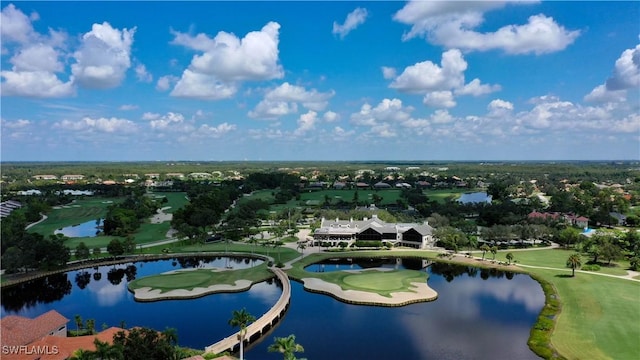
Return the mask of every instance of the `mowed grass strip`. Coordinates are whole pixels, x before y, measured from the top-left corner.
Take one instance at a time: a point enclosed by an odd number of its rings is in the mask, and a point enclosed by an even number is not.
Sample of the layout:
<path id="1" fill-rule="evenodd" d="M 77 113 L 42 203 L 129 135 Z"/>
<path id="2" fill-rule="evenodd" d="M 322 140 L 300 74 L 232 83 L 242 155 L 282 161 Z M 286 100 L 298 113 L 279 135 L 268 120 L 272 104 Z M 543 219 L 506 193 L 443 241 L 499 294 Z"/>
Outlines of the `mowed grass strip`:
<path id="1" fill-rule="evenodd" d="M 560 272 L 556 270 L 528 269 L 531 273 L 536 273 L 552 283 L 556 288 L 562 307 L 561 313 L 556 320 L 556 326 L 551 338 L 552 344 L 562 355 L 569 359 L 597 359 L 636 360 L 640 351 L 640 283 L 632 281 L 584 273 L 576 273 L 576 277 L 571 277 L 565 272 Z"/>
<path id="2" fill-rule="evenodd" d="M 266 263 L 251 268 L 234 270 L 187 269 L 172 273 L 166 273 L 148 276 L 135 280 L 129 284 L 129 288 L 133 290 L 145 287 L 149 287 L 159 290 L 163 293 L 169 291 L 178 289 L 191 290 L 197 287 L 201 287 L 205 288 L 215 285 L 233 285 L 239 280 L 248 280 L 254 283 L 263 281 L 273 277 L 273 273 L 268 271 Z"/>
<path id="3" fill-rule="evenodd" d="M 555 249 L 545 249 L 541 250 L 515 251 L 506 250 L 500 251 L 496 254 L 496 260 L 506 261 L 506 254 L 510 252 L 514 255 L 514 260 L 521 264 L 557 268 L 565 268 L 568 257 L 576 252 L 575 250 Z M 615 275 L 627 275 L 626 269 L 629 265 L 628 261 L 619 261 L 617 262 L 612 262 L 610 266 L 605 265 L 601 265 L 600 270 L 596 273 L 601 273 Z M 581 257 L 583 266 L 593 257 L 583 255 Z M 493 255 L 487 252 L 484 259 L 492 259 Z M 481 256 L 481 253 L 474 253 L 475 256 Z"/>

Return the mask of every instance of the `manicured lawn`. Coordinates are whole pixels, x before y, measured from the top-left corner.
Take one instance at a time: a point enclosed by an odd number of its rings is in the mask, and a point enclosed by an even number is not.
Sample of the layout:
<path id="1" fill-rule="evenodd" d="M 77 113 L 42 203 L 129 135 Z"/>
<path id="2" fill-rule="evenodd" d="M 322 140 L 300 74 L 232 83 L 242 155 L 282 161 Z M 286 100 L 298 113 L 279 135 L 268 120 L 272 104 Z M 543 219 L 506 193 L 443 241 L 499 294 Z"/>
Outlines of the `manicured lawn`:
<path id="1" fill-rule="evenodd" d="M 300 256 L 300 253 L 290 248 L 282 247 L 277 248 L 260 246 L 260 245 L 255 246 L 250 244 L 239 244 L 231 243 L 227 245 L 224 243 L 216 243 L 214 244 L 179 245 L 177 245 L 171 248 L 171 252 L 218 252 L 251 253 L 260 254 L 272 257 L 276 261 L 287 262 Z"/>
<path id="2" fill-rule="evenodd" d="M 575 250 L 553 249 L 546 249 L 544 250 L 518 251 L 508 251 L 510 250 L 499 251 L 496 255 L 496 260 L 506 261 L 506 254 L 510 252 L 514 255 L 514 261 L 521 264 L 547 267 L 564 268 L 568 257 L 576 252 Z M 612 262 L 612 266 L 601 265 L 599 273 L 615 275 L 627 275 L 626 269 L 629 267 L 628 261 L 622 261 L 618 262 Z M 582 255 L 582 264 L 584 265 L 592 258 L 588 256 Z M 492 259 L 494 255 L 487 253 L 484 258 Z M 475 256 L 482 256 L 476 253 Z"/>
<path id="3" fill-rule="evenodd" d="M 430 199 L 428 200 L 433 200 L 440 203 L 443 203 L 450 199 L 453 200 L 458 198 L 462 194 L 466 192 L 470 192 L 473 190 L 467 189 L 460 189 L 454 188 L 456 189 L 448 189 L 426 190 L 422 192 Z"/>
<path id="4" fill-rule="evenodd" d="M 557 290 L 562 307 L 551 339 L 554 346 L 560 353 L 569 359 L 636 359 L 640 351 L 640 283 L 627 280 L 581 273 L 576 274 L 576 278 L 567 277 L 567 273 L 554 270 L 528 269 L 530 272 L 538 274 L 553 284 Z"/>
<path id="5" fill-rule="evenodd" d="M 47 220 L 31 228 L 30 231 L 38 232 L 46 236 L 53 234 L 55 230 L 64 227 L 78 224 L 104 217 L 108 206 L 115 202 L 121 201 L 123 199 L 115 198 L 87 198 L 78 200 L 69 206 L 66 206 L 59 209 L 53 209 L 48 215 Z M 166 239 L 166 234 L 170 227 L 170 222 L 165 222 L 157 224 L 152 224 L 148 222 L 143 222 L 134 236 L 136 244 L 141 244 Z M 80 242 L 84 242 L 88 247 L 92 249 L 96 247 L 106 247 L 111 240 L 115 238 L 122 239 L 114 236 L 99 236 L 95 237 L 78 237 L 70 238 L 65 243 L 69 248 L 74 249 Z M 159 192 L 153 194 L 158 197 L 165 197 L 169 200 L 166 204 L 162 204 L 161 207 L 171 207 L 165 211 L 171 213 L 188 203 L 184 192 Z"/>
<path id="6" fill-rule="evenodd" d="M 122 201 L 119 198 L 87 197 L 75 201 L 71 204 L 63 206 L 58 209 L 53 209 L 49 212 L 47 220 L 36 225 L 30 228 L 29 231 L 39 233 L 45 236 L 53 234 L 55 230 L 65 227 L 79 224 L 90 221 L 94 221 L 105 216 L 108 206 L 115 202 Z"/>
<path id="7" fill-rule="evenodd" d="M 189 203 L 186 197 L 186 192 L 153 192 L 154 195 L 158 197 L 166 197 L 168 201 L 166 204 L 161 204 L 160 206 L 161 208 L 166 207 L 171 207 L 164 212 L 168 213 L 172 213 L 181 208 Z"/>
<path id="8" fill-rule="evenodd" d="M 355 274 L 340 271 L 336 272 L 324 273 L 322 277 L 323 280 L 337 284 L 344 290 L 356 290 L 374 292 L 390 298 L 392 292 L 403 292 L 410 291 L 410 284 L 414 282 L 424 283 L 427 279 L 427 273 L 414 270 L 403 270 L 385 271 L 370 270 Z"/>
<path id="9" fill-rule="evenodd" d="M 273 273 L 267 270 L 267 266 L 265 263 L 248 269 L 214 271 L 211 269 L 203 269 L 185 270 L 167 274 L 152 275 L 135 280 L 129 284 L 129 289 L 137 289 L 143 287 L 150 287 L 154 289 L 158 289 L 162 292 L 178 289 L 182 289 L 191 290 L 197 287 L 208 287 L 214 285 L 224 284 L 231 285 L 235 284 L 237 280 L 249 280 L 255 283 L 273 277 Z"/>
<path id="10" fill-rule="evenodd" d="M 328 196 L 331 204 L 336 204 L 341 200 L 351 204 L 356 190 L 346 189 L 344 190 L 322 190 L 306 192 L 302 192 L 300 196 L 300 201 L 304 203 L 308 201 L 321 205 L 325 200 L 325 196 Z M 373 195 L 376 194 L 382 198 L 381 204 L 396 204 L 396 200 L 400 199 L 401 190 L 396 189 L 372 190 L 366 189 L 368 190 L 358 190 L 358 201 L 367 203 L 373 201 Z"/>

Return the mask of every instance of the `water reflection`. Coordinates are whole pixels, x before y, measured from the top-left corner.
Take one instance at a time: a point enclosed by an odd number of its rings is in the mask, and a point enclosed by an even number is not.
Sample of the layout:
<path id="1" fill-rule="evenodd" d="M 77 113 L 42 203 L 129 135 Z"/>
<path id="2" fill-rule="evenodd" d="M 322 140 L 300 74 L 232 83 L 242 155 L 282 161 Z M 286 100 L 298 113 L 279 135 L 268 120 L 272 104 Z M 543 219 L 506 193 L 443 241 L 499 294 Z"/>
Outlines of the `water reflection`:
<path id="1" fill-rule="evenodd" d="M 2 290 L 2 307 L 4 310 L 17 312 L 25 308 L 30 308 L 42 303 L 46 304 L 60 300 L 66 295 L 71 294 L 72 284 L 68 279 L 66 273 L 62 273 L 49 276 L 45 278 L 38 279 L 7 288 Z"/>
<path id="2" fill-rule="evenodd" d="M 249 350 L 246 358 L 267 359 L 282 359 L 281 355 L 267 352 L 273 338 L 296 334 L 297 341 L 305 347 L 304 357 L 311 359 L 378 359 L 382 358 L 433 359 L 538 359 L 526 346 L 530 329 L 545 300 L 539 285 L 528 276 L 446 264 L 435 263 L 422 271 L 430 273 L 428 282 L 439 294 L 437 301 L 392 308 L 344 304 L 328 296 L 306 292 L 299 283 L 293 281 L 291 306 L 285 317 L 269 336 Z M 128 280 L 172 270 L 179 266 L 193 267 L 218 265 L 249 266 L 252 261 L 219 258 L 199 259 L 180 260 L 176 259 L 102 267 L 61 274 L 2 290 L 2 316 L 13 314 L 35 317 L 53 308 L 71 320 L 75 314 L 96 320 L 97 324 L 117 325 L 124 320 L 128 326 L 146 326 L 161 330 L 169 326 L 177 329 L 180 345 L 201 348 L 233 333 L 233 329 L 227 325 L 231 312 L 243 307 L 256 316 L 263 314 L 276 302 L 281 292 L 277 280 L 256 284 L 248 292 L 219 294 L 188 300 L 175 300 L 147 303 L 136 302 L 127 288 Z M 333 262 L 325 265 L 325 269 L 349 269 L 361 267 L 387 267 L 422 268 L 423 262 L 416 260 L 390 258 L 386 260 Z"/>
<path id="3" fill-rule="evenodd" d="M 95 237 L 99 235 L 103 231 L 101 231 L 103 224 L 103 219 L 102 219 L 88 221 L 80 224 L 65 227 L 54 231 L 54 234 L 62 234 L 68 237 Z"/>

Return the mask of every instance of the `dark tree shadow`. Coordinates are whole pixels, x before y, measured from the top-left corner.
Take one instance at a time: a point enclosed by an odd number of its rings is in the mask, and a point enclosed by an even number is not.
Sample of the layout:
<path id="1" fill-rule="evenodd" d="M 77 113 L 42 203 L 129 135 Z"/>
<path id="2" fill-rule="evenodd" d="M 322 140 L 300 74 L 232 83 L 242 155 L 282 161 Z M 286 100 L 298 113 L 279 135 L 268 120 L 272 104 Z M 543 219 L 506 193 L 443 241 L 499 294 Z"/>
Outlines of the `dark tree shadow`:
<path id="1" fill-rule="evenodd" d="M 574 277 L 573 275 L 569 274 L 556 274 L 555 277 L 562 278 L 570 278 Z"/>

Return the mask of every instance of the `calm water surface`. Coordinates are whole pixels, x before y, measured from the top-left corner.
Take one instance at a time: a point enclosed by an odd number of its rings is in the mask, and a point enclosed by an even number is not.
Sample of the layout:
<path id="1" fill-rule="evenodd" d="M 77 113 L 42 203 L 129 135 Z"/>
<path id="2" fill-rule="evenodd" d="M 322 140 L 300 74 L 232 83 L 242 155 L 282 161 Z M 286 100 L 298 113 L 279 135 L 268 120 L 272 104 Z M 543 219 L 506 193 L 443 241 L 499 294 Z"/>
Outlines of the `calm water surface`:
<path id="1" fill-rule="evenodd" d="M 99 219 L 99 222 L 93 220 L 83 223 L 62 228 L 54 231 L 54 234 L 62 234 L 68 237 L 96 237 L 102 231 L 101 228 L 103 224 L 103 219 Z"/>
<path id="2" fill-rule="evenodd" d="M 282 359 L 281 354 L 267 353 L 267 348 L 273 341 L 273 337 L 294 334 L 306 351 L 298 356 L 314 359 L 539 359 L 526 345 L 530 329 L 544 303 L 544 296 L 539 285 L 528 276 L 438 263 L 425 269 L 430 275 L 428 284 L 440 294 L 436 301 L 397 308 L 377 307 L 345 304 L 327 296 L 306 292 L 300 283 L 292 282 L 291 307 L 279 326 L 247 351 L 246 359 Z M 74 328 L 73 318 L 75 314 L 95 319 L 98 328 L 103 323 L 118 326 L 123 319 L 127 326 L 148 326 L 161 330 L 167 327 L 177 328 L 180 345 L 202 348 L 232 333 L 233 329 L 227 324 L 232 311 L 243 307 L 256 316 L 263 314 L 276 302 L 282 291 L 277 283 L 259 283 L 244 293 L 217 294 L 191 300 L 177 300 L 148 303 L 135 302 L 125 286 L 134 278 L 183 267 L 224 266 L 228 263 L 235 267 L 252 266 L 249 260 L 219 258 L 213 262 L 206 263 L 197 259 L 126 264 L 64 274 L 2 291 L 1 315 L 18 314 L 33 318 L 53 308 L 71 320 L 68 327 Z M 333 262 L 324 265 L 324 269 L 361 268 L 376 266 L 406 268 L 422 268 L 422 262 L 410 260 L 397 262 L 391 259 L 387 261 Z M 320 271 L 322 265 L 316 265 L 308 271 Z"/>

